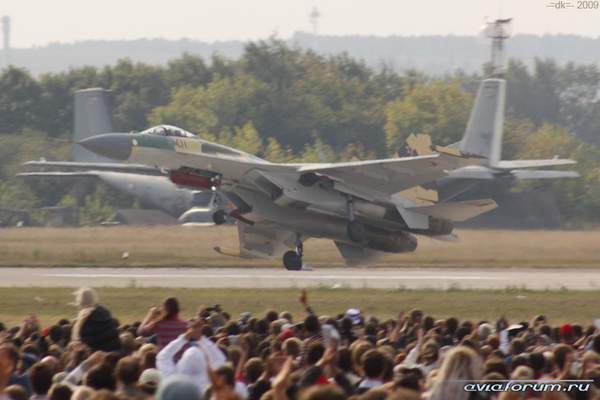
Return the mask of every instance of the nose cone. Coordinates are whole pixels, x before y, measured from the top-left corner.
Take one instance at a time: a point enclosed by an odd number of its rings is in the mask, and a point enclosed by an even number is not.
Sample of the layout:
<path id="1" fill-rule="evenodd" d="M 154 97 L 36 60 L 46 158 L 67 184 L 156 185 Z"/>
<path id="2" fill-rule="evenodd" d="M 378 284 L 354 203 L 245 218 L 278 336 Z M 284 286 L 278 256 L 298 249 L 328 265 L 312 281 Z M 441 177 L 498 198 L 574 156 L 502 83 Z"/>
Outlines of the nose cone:
<path id="1" fill-rule="evenodd" d="M 92 152 L 101 156 L 117 160 L 127 160 L 131 154 L 133 137 L 131 134 L 119 133 L 110 133 L 106 134 L 96 135 L 78 142 L 79 145 Z"/>

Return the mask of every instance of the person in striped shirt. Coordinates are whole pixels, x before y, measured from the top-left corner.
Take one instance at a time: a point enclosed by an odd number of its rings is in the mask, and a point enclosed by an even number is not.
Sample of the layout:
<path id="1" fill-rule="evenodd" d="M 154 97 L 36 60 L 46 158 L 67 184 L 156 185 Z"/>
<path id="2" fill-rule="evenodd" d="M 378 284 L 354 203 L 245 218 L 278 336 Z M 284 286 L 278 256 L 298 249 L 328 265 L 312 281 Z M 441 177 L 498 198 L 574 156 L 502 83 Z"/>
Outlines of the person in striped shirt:
<path id="1" fill-rule="evenodd" d="M 156 343 L 161 350 L 164 347 L 180 335 L 186 332 L 187 328 L 187 323 L 179 318 L 179 303 L 175 297 L 168 297 L 163 303 L 161 308 L 155 307 L 151 308 L 138 329 L 138 335 L 143 336 L 147 336 L 156 335 Z"/>

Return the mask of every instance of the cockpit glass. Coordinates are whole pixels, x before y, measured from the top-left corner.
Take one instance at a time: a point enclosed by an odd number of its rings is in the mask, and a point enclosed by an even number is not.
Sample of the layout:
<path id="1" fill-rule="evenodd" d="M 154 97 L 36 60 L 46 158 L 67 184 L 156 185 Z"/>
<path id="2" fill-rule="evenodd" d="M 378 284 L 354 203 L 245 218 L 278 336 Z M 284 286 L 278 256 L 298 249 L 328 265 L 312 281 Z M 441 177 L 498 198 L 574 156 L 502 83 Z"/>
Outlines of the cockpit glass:
<path id="1" fill-rule="evenodd" d="M 141 132 L 142 134 L 146 134 L 159 136 L 182 137 L 194 138 L 198 136 L 180 128 L 168 125 L 159 125 L 148 129 Z"/>

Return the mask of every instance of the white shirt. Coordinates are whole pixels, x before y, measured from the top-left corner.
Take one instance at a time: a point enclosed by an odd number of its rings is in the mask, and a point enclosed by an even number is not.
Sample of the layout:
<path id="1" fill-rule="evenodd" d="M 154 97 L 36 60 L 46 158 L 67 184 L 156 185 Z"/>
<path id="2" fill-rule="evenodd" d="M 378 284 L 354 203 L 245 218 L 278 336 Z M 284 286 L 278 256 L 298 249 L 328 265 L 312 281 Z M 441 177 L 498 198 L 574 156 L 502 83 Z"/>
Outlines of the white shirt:
<path id="1" fill-rule="evenodd" d="M 167 377 L 174 374 L 180 374 L 185 375 L 193 379 L 203 394 L 210 382 L 208 374 L 206 361 L 208 357 L 208 363 L 213 370 L 218 368 L 226 362 L 226 358 L 218 346 L 209 339 L 203 336 L 201 339 L 195 342 L 190 342 L 191 347 L 186 350 L 179 362 L 175 363 L 174 357 L 188 342 L 183 334 L 163 348 L 157 355 L 157 369 L 160 371 L 163 378 Z"/>

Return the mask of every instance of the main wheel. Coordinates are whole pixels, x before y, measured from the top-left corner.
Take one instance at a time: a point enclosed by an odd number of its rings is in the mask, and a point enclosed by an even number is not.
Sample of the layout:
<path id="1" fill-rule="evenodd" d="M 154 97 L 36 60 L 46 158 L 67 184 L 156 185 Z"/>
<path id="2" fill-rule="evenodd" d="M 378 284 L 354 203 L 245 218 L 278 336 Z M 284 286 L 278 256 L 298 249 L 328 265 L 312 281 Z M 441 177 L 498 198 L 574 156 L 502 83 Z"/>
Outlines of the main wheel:
<path id="1" fill-rule="evenodd" d="M 366 243 L 366 230 L 363 224 L 355 221 L 350 221 L 347 226 L 347 232 L 348 236 L 353 242 L 360 243 Z"/>
<path id="2" fill-rule="evenodd" d="M 302 267 L 302 258 L 297 252 L 293 251 L 290 250 L 285 253 L 283 257 L 283 263 L 286 269 L 289 270 L 300 270 Z"/>
<path id="3" fill-rule="evenodd" d="M 213 213 L 212 218 L 215 225 L 220 225 L 225 223 L 226 221 L 226 214 L 224 210 L 217 210 L 217 211 Z"/>

